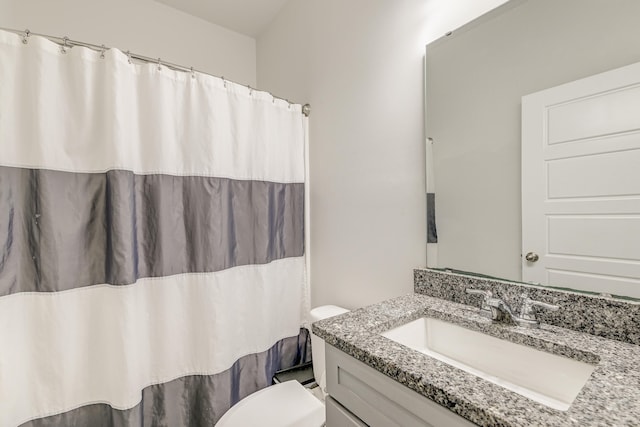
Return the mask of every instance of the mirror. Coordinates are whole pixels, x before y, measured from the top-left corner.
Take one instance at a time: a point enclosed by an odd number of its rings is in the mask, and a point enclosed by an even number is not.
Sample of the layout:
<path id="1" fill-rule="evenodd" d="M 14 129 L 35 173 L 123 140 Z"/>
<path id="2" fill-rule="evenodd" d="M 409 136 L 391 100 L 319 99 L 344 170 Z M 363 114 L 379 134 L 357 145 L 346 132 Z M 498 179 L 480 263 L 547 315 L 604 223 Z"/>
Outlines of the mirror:
<path id="1" fill-rule="evenodd" d="M 523 96 L 635 63 L 640 61 L 640 26 L 636 23 L 640 12 L 640 3 L 636 0 L 617 0 L 606 2 L 598 0 L 510 0 L 498 8 L 426 46 L 426 134 L 433 142 L 427 142 L 427 189 L 435 194 L 435 220 L 438 243 L 433 242 L 435 236 L 428 236 L 427 266 L 456 269 L 514 281 L 523 281 L 523 269 L 527 266 L 522 247 L 521 170 L 521 101 Z M 639 298 L 640 292 L 640 255 L 625 260 L 626 272 L 621 273 L 630 284 L 625 292 L 599 284 L 578 286 L 557 282 L 540 284 Z M 640 210 L 627 214 L 640 224 Z M 640 196 L 636 195 L 635 207 L 640 206 Z M 634 235 L 628 238 L 640 242 L 640 236 Z"/>

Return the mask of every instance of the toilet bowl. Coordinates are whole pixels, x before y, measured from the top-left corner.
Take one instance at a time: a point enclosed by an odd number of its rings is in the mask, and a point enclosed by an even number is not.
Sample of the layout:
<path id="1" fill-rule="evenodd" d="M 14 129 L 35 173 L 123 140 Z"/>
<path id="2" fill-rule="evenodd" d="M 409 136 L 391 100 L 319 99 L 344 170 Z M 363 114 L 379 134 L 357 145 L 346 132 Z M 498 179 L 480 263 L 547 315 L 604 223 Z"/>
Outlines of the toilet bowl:
<path id="1" fill-rule="evenodd" d="M 325 424 L 325 408 L 323 404 L 298 382 L 294 380 L 281 383 L 267 387 L 244 398 L 225 413 L 221 419 L 216 423 L 216 427 L 245 427 L 250 426 L 273 427 L 319 427 Z M 326 385 L 325 375 L 324 340 L 312 334 L 312 355 L 314 375 L 324 394 Z M 310 315 L 312 322 L 335 316 L 349 311 L 338 306 L 321 306 L 311 310 Z"/>

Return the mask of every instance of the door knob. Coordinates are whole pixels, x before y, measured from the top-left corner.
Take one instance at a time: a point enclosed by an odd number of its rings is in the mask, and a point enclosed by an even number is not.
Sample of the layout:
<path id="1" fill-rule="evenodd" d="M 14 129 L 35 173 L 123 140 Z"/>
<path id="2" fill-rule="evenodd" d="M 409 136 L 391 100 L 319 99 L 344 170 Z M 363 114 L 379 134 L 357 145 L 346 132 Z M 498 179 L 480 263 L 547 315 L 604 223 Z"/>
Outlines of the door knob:
<path id="1" fill-rule="evenodd" d="M 538 254 L 531 252 L 530 252 L 525 255 L 525 257 L 526 261 L 531 262 L 535 262 L 539 260 L 539 258 Z"/>

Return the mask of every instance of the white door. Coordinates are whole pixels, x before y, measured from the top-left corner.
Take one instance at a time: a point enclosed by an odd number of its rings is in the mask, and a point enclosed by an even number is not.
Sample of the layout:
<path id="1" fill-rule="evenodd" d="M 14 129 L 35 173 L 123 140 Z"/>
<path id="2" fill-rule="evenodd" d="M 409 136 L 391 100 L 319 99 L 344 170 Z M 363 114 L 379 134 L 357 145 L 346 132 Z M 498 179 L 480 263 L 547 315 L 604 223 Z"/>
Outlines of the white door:
<path id="1" fill-rule="evenodd" d="M 638 63 L 522 97 L 522 177 L 523 281 L 618 295 L 640 297 L 640 63 Z"/>

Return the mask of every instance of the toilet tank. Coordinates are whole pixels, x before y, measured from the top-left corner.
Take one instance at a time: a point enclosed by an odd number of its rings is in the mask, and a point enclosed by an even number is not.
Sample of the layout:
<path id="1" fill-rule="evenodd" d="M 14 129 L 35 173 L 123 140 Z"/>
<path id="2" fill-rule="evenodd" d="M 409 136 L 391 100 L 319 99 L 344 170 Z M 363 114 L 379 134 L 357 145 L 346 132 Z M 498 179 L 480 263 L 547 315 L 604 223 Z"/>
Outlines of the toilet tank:
<path id="1" fill-rule="evenodd" d="M 323 392 L 326 392 L 325 359 L 325 343 L 321 338 L 312 333 L 311 335 L 313 371 L 316 381 L 321 388 Z M 314 322 L 345 313 L 350 310 L 334 305 L 326 305 L 314 308 L 310 312 L 311 321 Z"/>

